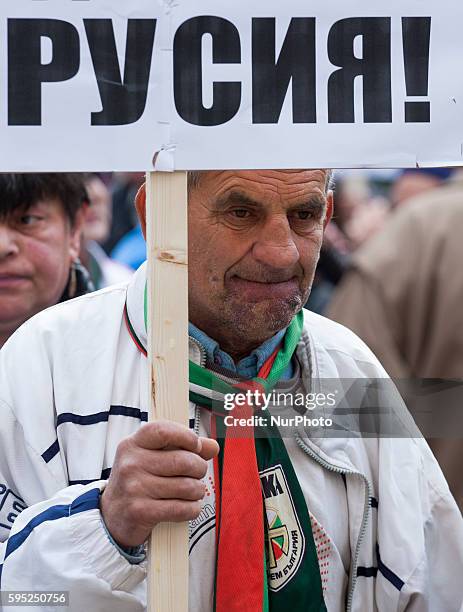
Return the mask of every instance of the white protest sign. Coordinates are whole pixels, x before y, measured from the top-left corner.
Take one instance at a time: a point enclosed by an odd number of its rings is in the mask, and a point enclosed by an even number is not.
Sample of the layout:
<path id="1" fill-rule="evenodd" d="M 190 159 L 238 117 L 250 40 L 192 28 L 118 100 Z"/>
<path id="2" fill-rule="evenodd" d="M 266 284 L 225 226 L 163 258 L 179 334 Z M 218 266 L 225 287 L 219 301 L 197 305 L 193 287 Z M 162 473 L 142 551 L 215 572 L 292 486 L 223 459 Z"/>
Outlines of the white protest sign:
<path id="1" fill-rule="evenodd" d="M 201 0 L 193 3 L 181 0 L 173 11 L 174 51 L 174 102 L 177 112 L 172 115 L 172 139 L 175 168 L 254 168 L 343 167 L 369 166 L 388 167 L 462 163 L 463 109 L 463 83 L 460 66 L 463 50 L 461 31 L 462 5 L 452 1 L 405 0 L 401 2 L 374 2 L 370 0 L 301 2 L 297 0 L 268 0 L 264 2 Z"/>
<path id="2" fill-rule="evenodd" d="M 156 124 L 162 118 L 161 73 L 163 56 L 159 19 L 166 12 L 161 3 L 148 0 L 14 0 L 3 0 L 0 6 L 0 54 L 3 96 L 0 105 L 0 170 L 5 171 L 143 170 L 150 168 L 153 154 L 165 141 L 162 124 Z"/>
<path id="3" fill-rule="evenodd" d="M 157 169 L 260 168 L 450 165 L 462 165 L 463 85 L 459 70 L 463 47 L 460 31 L 463 7 L 451 0 L 407 0 L 393 5 L 366 0 L 334 1 L 269 0 L 264 3 L 217 0 L 132 0 L 4 0 L 0 8 L 0 39 L 4 97 L 0 106 L 0 168 L 5 171 L 40 170 L 153 170 L 153 154 L 161 149 L 156 164 Z"/>

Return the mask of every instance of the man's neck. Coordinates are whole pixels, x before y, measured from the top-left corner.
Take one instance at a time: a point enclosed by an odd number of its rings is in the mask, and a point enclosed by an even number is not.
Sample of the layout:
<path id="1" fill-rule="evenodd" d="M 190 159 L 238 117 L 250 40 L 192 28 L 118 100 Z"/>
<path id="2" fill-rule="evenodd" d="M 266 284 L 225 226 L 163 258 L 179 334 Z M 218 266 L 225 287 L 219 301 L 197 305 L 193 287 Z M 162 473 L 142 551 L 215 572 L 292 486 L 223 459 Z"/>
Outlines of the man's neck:
<path id="1" fill-rule="evenodd" d="M 243 330 L 239 326 L 228 324 L 224 324 L 218 321 L 206 320 L 202 317 L 194 316 L 190 308 L 190 322 L 209 337 L 217 342 L 221 350 L 227 353 L 231 356 L 235 363 L 250 354 L 267 340 L 271 338 L 277 332 L 269 332 L 260 336 L 254 336 L 249 329 Z"/>
<path id="2" fill-rule="evenodd" d="M 227 342 L 226 340 L 218 341 L 220 348 L 231 356 L 235 363 L 237 363 L 242 359 L 249 355 L 256 349 L 264 343 L 264 342 L 270 338 L 264 338 L 261 340 L 252 342 L 248 342 L 245 344 L 242 342 Z"/>
<path id="3" fill-rule="evenodd" d="M 215 333 L 216 334 L 212 334 L 207 330 L 202 330 L 210 337 L 216 340 L 221 350 L 229 354 L 235 363 L 237 363 L 242 359 L 249 355 L 267 340 L 273 336 L 271 335 L 257 340 L 255 339 L 251 340 L 248 338 L 244 338 L 238 335 L 232 338 Z"/>

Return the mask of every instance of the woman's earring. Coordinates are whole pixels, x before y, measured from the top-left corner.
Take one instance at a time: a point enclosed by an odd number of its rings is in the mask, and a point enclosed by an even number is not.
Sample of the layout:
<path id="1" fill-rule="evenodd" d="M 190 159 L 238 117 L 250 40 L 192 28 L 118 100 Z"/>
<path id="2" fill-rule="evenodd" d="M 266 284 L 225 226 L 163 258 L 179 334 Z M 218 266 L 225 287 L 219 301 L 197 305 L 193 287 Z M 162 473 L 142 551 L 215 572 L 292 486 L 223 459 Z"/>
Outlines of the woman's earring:
<path id="1" fill-rule="evenodd" d="M 69 288 L 68 292 L 69 298 L 74 298 L 77 292 L 77 275 L 76 268 L 77 262 L 73 261 L 71 265 L 70 274 L 69 284 Z"/>

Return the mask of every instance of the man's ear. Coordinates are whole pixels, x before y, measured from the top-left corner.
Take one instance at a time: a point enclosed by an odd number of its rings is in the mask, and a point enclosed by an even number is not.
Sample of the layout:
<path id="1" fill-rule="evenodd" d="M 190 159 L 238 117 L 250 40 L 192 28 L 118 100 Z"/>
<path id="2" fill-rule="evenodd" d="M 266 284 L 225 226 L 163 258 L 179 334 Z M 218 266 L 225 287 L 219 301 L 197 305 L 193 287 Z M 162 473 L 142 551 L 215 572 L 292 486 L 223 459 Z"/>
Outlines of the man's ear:
<path id="1" fill-rule="evenodd" d="M 334 202 L 333 191 L 329 190 L 326 197 L 327 206 L 326 209 L 326 213 L 324 223 L 324 229 L 326 229 L 326 227 L 330 221 L 333 215 L 334 209 Z"/>
<path id="2" fill-rule="evenodd" d="M 82 235 L 85 219 L 87 207 L 82 207 L 76 213 L 74 222 L 71 228 L 70 244 L 69 253 L 70 251 L 71 262 L 73 262 L 80 257 L 80 253 L 82 244 Z"/>
<path id="3" fill-rule="evenodd" d="M 139 189 L 136 195 L 135 200 L 135 205 L 139 219 L 141 224 L 141 228 L 146 241 L 146 183 L 144 183 Z"/>

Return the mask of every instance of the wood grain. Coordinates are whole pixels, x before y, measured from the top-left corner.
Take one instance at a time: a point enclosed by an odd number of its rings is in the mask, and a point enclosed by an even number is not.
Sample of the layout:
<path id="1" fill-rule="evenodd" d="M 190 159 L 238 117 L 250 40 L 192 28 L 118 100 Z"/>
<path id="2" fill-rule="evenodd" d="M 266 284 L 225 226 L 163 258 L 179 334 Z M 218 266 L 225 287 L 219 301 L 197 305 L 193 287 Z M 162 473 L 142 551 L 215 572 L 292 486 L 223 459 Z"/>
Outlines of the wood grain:
<path id="1" fill-rule="evenodd" d="M 188 426 L 188 278 L 187 257 L 188 249 L 187 226 L 187 172 L 166 173 L 153 171 L 147 175 L 148 313 L 148 356 L 151 372 L 152 420 L 167 419 Z M 151 538 L 148 556 L 148 612 L 188 612 L 188 523 L 163 523 L 154 528 Z"/>

